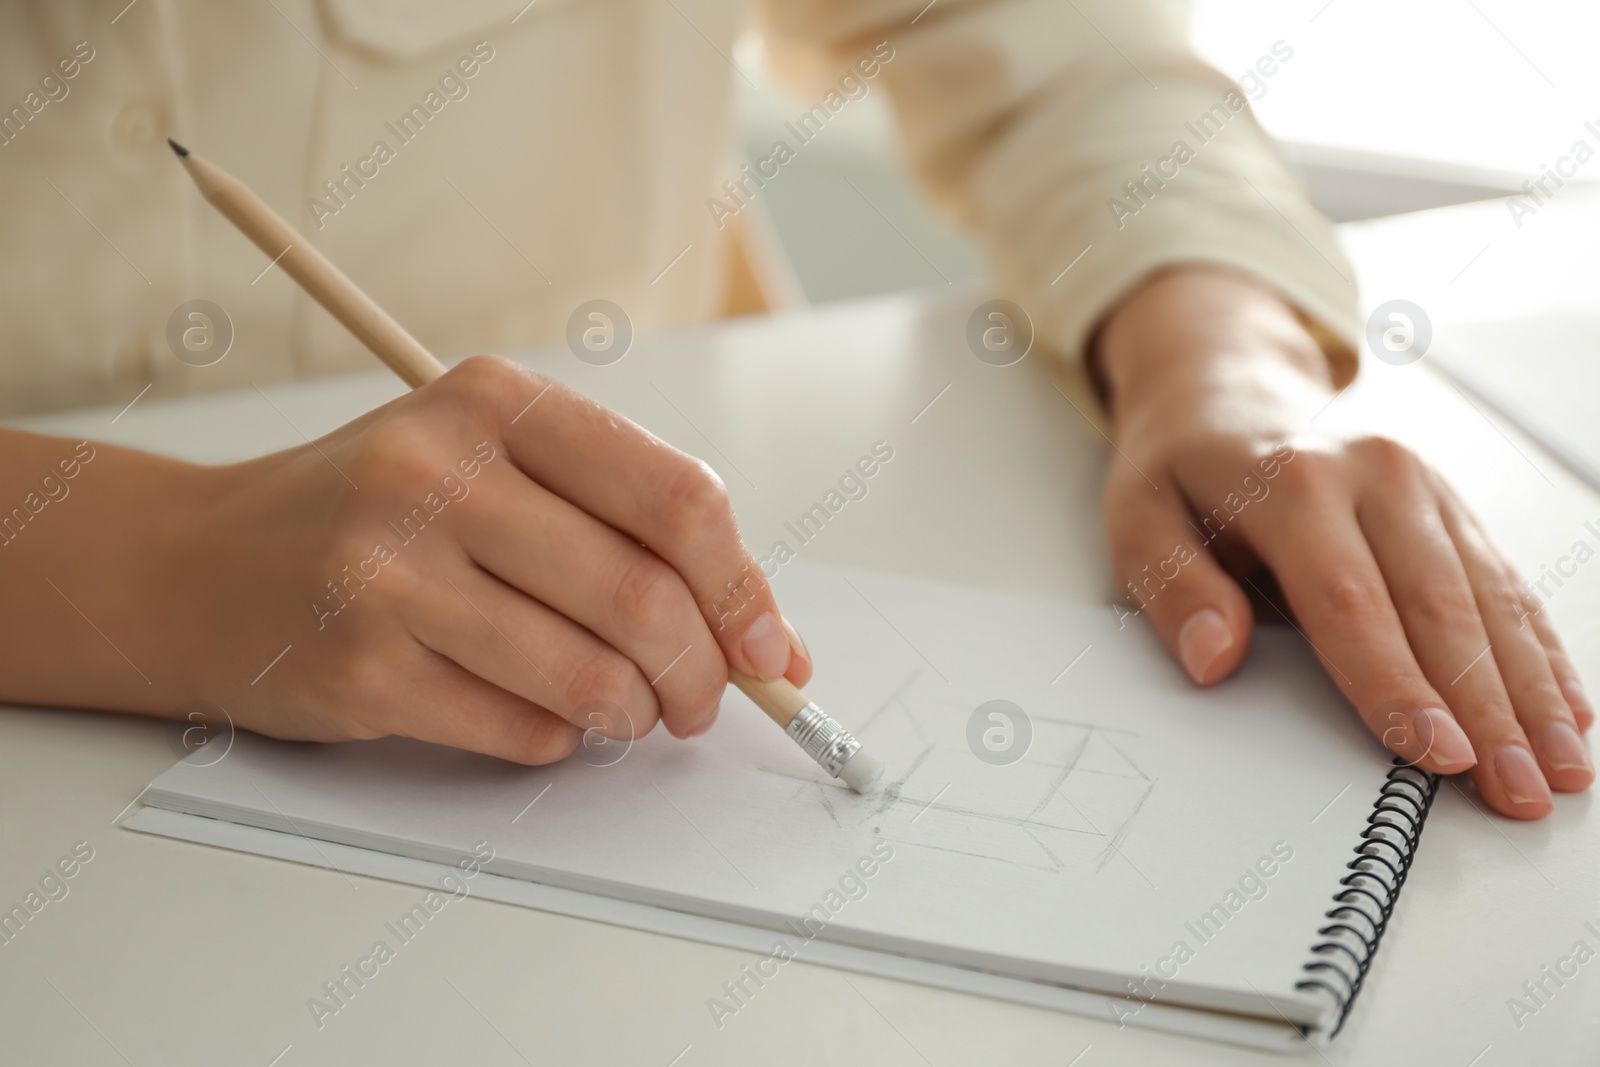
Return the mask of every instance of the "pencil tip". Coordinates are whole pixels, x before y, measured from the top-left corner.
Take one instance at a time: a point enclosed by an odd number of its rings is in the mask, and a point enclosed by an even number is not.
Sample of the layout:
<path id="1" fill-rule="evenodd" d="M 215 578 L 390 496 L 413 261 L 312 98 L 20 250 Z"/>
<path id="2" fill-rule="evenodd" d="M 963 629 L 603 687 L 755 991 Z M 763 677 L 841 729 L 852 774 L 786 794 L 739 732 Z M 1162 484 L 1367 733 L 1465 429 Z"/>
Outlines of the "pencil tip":
<path id="1" fill-rule="evenodd" d="M 170 138 L 166 141 L 178 157 L 186 157 L 190 154 L 188 149 L 179 144 Z"/>

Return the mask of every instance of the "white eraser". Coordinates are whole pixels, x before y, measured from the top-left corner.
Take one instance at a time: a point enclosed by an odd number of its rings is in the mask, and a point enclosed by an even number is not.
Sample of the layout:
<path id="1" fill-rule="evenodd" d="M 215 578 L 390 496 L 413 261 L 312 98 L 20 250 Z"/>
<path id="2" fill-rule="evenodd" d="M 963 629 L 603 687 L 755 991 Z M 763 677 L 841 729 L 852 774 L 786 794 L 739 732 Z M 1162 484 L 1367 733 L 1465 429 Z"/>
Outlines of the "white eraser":
<path id="1" fill-rule="evenodd" d="M 841 768 L 839 776 L 852 790 L 860 794 L 868 794 L 875 792 L 884 770 L 882 762 L 863 750 L 858 750 Z"/>

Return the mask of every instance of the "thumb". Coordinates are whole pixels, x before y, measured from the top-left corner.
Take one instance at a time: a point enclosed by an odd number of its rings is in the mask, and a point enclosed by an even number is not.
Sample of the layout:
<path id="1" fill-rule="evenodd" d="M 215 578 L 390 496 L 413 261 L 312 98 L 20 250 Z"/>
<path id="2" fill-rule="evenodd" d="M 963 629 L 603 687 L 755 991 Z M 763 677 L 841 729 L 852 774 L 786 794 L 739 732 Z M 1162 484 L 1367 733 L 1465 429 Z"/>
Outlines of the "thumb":
<path id="1" fill-rule="evenodd" d="M 1115 580 L 1132 613 L 1146 617 L 1167 649 L 1197 684 L 1209 685 L 1234 672 L 1247 651 L 1254 616 L 1248 600 L 1236 582 L 1224 571 L 1200 534 L 1190 522 L 1187 504 L 1178 487 L 1169 481 L 1158 488 L 1142 478 L 1109 484 L 1102 509 Z"/>

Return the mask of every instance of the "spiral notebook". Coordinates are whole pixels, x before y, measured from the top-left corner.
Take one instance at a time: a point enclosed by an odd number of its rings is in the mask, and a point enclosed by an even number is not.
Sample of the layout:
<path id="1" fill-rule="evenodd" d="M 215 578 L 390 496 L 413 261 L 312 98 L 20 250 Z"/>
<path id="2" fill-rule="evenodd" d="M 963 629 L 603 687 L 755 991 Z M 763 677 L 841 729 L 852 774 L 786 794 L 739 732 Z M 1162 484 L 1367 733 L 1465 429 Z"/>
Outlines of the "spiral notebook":
<path id="1" fill-rule="evenodd" d="M 657 731 L 632 745 L 592 744 L 561 765 L 534 769 L 400 739 L 337 745 L 280 743 L 245 733 L 215 740 L 154 780 L 130 827 L 433 887 L 465 856 L 482 868 L 462 892 L 737 947 L 750 957 L 730 983 L 705 991 L 707 1027 L 726 1020 L 797 959 L 1247 1045 L 1286 1049 L 1327 1042 L 1358 1007 L 1384 942 L 1396 936 L 1397 902 L 1437 786 L 1436 778 L 1395 764 L 1356 719 L 1293 630 L 1262 628 L 1239 676 L 1204 693 L 1188 684 L 1142 623 L 1098 605 L 1005 596 L 916 579 L 794 563 L 775 578 L 778 595 L 822 666 L 808 693 L 849 725 L 889 766 L 883 794 L 860 798 L 828 779 L 740 694 L 730 689 L 717 727 L 688 744 Z"/>

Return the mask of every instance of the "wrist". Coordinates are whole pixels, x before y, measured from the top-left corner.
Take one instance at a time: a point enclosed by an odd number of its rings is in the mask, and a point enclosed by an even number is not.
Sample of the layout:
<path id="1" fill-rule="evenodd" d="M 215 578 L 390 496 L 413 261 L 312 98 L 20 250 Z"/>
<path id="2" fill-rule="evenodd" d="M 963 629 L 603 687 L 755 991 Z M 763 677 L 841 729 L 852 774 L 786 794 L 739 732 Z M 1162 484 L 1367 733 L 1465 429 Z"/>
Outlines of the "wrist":
<path id="1" fill-rule="evenodd" d="M 1114 422 L 1120 427 L 1145 412 L 1168 409 L 1178 403 L 1193 405 L 1213 396 L 1317 410 L 1334 394 L 1329 360 L 1296 311 L 1273 290 L 1239 273 L 1211 266 L 1181 266 L 1155 274 L 1138 286 L 1107 314 L 1096 336 L 1090 359 Z"/>
<path id="2" fill-rule="evenodd" d="M 215 498 L 215 470 L 105 444 L 46 438 L 24 438 L 15 443 L 29 461 L 16 468 L 32 470 L 46 457 L 59 476 L 44 484 L 50 503 L 3 547 L 0 587 L 10 601 L 33 608 L 0 621 L 0 675 L 6 680 L 0 698 L 20 702 L 170 713 L 177 693 L 170 664 L 175 649 L 194 648 L 195 610 L 175 595 L 171 577 L 189 567 L 207 527 L 209 502 Z"/>

